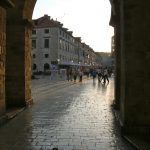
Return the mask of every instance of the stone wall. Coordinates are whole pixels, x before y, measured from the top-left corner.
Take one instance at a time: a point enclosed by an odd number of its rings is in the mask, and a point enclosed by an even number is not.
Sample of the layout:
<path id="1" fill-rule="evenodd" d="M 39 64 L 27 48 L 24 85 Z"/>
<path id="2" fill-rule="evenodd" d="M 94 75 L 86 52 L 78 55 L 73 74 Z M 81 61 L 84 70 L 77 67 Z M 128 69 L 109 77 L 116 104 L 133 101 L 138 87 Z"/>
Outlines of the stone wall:
<path id="1" fill-rule="evenodd" d="M 140 0 L 135 1 L 133 0 L 128 0 L 124 1 L 121 1 L 121 58 L 121 111 L 124 128 L 126 132 L 141 132 L 150 133 L 150 116 L 149 118 L 150 113 L 149 109 L 150 105 L 150 91 L 149 93 L 150 85 L 150 69 L 148 68 L 150 64 L 150 30 L 149 25 L 150 27 L 150 22 L 149 17 L 150 11 L 149 7 L 150 3 L 149 1 L 144 2 Z"/>
<path id="2" fill-rule="evenodd" d="M 16 107 L 22 107 L 27 106 L 33 103 L 33 101 L 31 97 L 31 44 L 32 18 L 32 14 L 34 6 L 36 2 L 36 0 L 24 0 L 20 1 L 13 1 L 15 6 L 13 9 L 11 9 L 7 10 L 7 41 L 6 68 L 6 106 L 7 108 Z"/>
<path id="3" fill-rule="evenodd" d="M 25 32 L 25 101 L 27 106 L 32 105 L 33 101 L 31 95 L 31 72 L 32 67 L 31 64 L 32 66 L 31 59 L 32 61 L 31 51 L 32 47 L 31 49 L 32 45 L 31 42 L 32 28 L 27 26 L 26 25 Z"/>
<path id="4" fill-rule="evenodd" d="M 51 30 L 53 29 L 50 29 L 48 27 L 46 28 L 35 28 L 36 32 L 36 34 L 34 35 L 32 35 L 32 39 L 35 39 L 36 41 L 36 48 L 33 49 L 32 53 L 36 55 L 35 56 L 37 57 L 33 58 L 33 63 L 37 65 L 37 70 L 35 71 L 40 71 L 44 72 L 44 64 L 48 63 L 50 67 L 51 66 L 51 62 L 52 54 L 51 56 L 52 51 L 51 53 L 52 49 L 51 51 L 52 46 L 51 37 L 52 35 Z M 47 48 L 44 48 L 44 40 L 46 36 L 49 40 L 49 46 L 51 47 Z M 49 30 L 49 33 L 47 34 L 44 33 L 44 29 L 49 29 Z M 50 56 L 47 58 L 45 58 L 45 54 L 47 54 Z M 55 51 L 57 50 L 55 47 Z M 57 60 L 57 59 L 58 58 L 54 59 Z"/>
<path id="5" fill-rule="evenodd" d="M 0 6 L 0 115 L 2 115 L 5 111 L 5 61 L 6 45 L 6 10 Z"/>

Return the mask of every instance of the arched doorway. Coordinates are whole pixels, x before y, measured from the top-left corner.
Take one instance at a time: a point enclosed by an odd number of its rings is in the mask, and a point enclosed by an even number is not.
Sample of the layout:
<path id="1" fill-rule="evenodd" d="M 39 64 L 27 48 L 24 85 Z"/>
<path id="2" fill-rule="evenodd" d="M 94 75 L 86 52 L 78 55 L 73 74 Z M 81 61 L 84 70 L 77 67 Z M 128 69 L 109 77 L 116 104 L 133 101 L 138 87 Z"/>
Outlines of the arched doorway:
<path id="1" fill-rule="evenodd" d="M 117 28 L 116 32 L 120 31 L 119 36 L 120 36 L 118 42 L 120 45 L 118 58 L 120 62 L 116 73 L 119 75 L 119 80 L 117 80 L 118 86 L 120 89 L 119 94 L 119 98 L 120 116 L 123 128 L 125 132 L 138 132 L 150 133 L 150 113 L 149 109 L 150 103 L 150 91 L 149 93 L 150 85 L 150 78 L 149 80 L 150 71 L 147 67 L 145 70 L 145 66 L 149 66 L 150 62 L 150 45 L 149 38 L 150 40 L 149 15 L 150 11 L 149 6 L 149 2 L 137 1 L 132 0 L 128 1 L 123 0 L 119 1 L 119 7 L 117 3 L 116 5 L 117 0 L 110 0 L 112 4 L 114 11 L 114 21 L 117 21 L 118 18 L 116 17 L 117 9 L 121 10 L 119 18 L 120 18 L 119 30 L 114 22 L 114 26 Z M 11 0 L 15 6 L 13 9 L 8 9 L 7 14 L 7 32 L 3 36 L 3 44 L 5 44 L 5 37 L 7 34 L 6 46 L 7 50 L 6 59 L 6 107 L 26 106 L 32 104 L 31 89 L 31 44 L 32 14 L 34 6 L 35 6 L 36 0 Z M 9 6 L 6 1 L 2 0 L 0 3 L 1 9 L 0 8 L 1 13 L 5 21 L 6 13 L 5 8 Z M 0 23 L 4 26 L 0 31 L 5 33 L 5 22 Z M 4 77 L 1 83 L 1 89 L 5 90 L 4 89 Z M 1 104 L 3 105 L 1 111 L 5 106 L 4 100 Z M 3 63 L 2 68 L 3 72 L 5 67 Z M 4 72 L 1 77 L 5 76 Z M 1 94 L 3 98 L 4 99 L 4 94 Z M 5 45 L 3 49 L 5 49 Z"/>
<path id="2" fill-rule="evenodd" d="M 31 95 L 31 42 L 31 36 L 32 26 L 32 15 L 36 0 L 25 0 L 21 1 L 17 0 L 12 0 L 12 4 L 13 3 L 15 7 L 7 10 L 7 24 L 6 29 L 7 39 L 6 43 L 7 43 L 6 47 L 7 51 L 6 58 L 6 108 L 15 107 L 21 107 L 26 106 L 32 104 L 33 101 Z M 17 92 L 20 91 L 19 93 Z"/>

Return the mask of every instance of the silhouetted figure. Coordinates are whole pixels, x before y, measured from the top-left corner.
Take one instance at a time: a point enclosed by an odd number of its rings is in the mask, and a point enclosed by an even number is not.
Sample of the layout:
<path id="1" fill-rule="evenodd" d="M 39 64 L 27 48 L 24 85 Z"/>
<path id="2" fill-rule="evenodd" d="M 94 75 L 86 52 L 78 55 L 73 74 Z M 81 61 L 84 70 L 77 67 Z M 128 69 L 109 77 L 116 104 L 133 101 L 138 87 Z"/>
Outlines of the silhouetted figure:
<path id="1" fill-rule="evenodd" d="M 73 73 L 74 82 L 76 82 L 77 77 L 78 73 L 76 69 L 75 70 L 74 68 Z"/>
<path id="2" fill-rule="evenodd" d="M 92 71 L 93 81 L 96 77 L 96 70 L 94 70 Z"/>
<path id="3" fill-rule="evenodd" d="M 106 83 L 106 79 L 109 84 L 108 73 L 108 71 L 107 66 L 104 70 L 104 72 L 103 76 L 104 82 L 103 81 L 104 85 Z"/>
<path id="4" fill-rule="evenodd" d="M 98 68 L 98 82 L 101 82 L 103 78 L 103 74 L 102 69 L 101 67 L 99 70 Z"/>
<path id="5" fill-rule="evenodd" d="M 79 72 L 79 82 L 82 82 L 83 71 L 81 69 Z"/>
<path id="6" fill-rule="evenodd" d="M 66 72 L 67 78 L 68 82 L 70 79 L 70 69 L 68 67 Z"/>

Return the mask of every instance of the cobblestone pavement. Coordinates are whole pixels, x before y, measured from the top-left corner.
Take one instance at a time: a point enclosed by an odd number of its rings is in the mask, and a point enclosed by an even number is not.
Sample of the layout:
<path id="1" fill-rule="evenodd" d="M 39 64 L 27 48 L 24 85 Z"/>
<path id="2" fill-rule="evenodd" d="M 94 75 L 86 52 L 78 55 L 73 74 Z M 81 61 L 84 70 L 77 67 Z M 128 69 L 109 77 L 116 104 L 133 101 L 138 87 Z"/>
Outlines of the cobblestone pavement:
<path id="1" fill-rule="evenodd" d="M 0 128 L 0 150 L 51 150 L 54 148 L 58 148 L 58 150 L 134 150 L 120 135 L 114 119 L 113 113 L 111 108 L 111 104 L 114 97 L 113 92 L 114 83 L 113 82 L 113 78 L 108 85 L 98 84 L 96 79 L 94 83 L 92 79 L 90 80 L 84 80 L 83 83 L 71 84 L 64 88 L 57 90 L 49 91 L 48 81 L 45 87 L 41 81 L 41 86 L 34 83 L 33 88 L 33 94 L 35 101 L 34 105 L 21 113 L 6 124 Z"/>

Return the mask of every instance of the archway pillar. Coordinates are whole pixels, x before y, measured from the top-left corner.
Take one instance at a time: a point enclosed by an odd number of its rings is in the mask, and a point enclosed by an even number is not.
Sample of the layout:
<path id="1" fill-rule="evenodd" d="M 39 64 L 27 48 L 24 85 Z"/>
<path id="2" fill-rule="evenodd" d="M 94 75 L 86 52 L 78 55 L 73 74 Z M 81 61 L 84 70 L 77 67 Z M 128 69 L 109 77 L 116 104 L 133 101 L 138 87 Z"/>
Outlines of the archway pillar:
<path id="1" fill-rule="evenodd" d="M 120 41 L 120 2 L 121 1 L 117 0 L 112 1 L 110 0 L 112 8 L 111 9 L 111 15 L 110 22 L 109 24 L 114 27 L 114 44 L 115 48 L 114 46 L 115 60 L 115 96 L 114 105 L 113 105 L 115 109 L 119 110 L 120 108 L 120 104 L 121 90 L 120 86 L 121 82 L 121 58 Z"/>
<path id="2" fill-rule="evenodd" d="M 5 60 L 6 54 L 6 12 L 7 8 L 11 7 L 14 5 L 10 2 L 12 1 L 2 0 L 0 2 L 0 116 L 2 116 L 5 112 L 6 108 L 5 101 L 5 61 L 6 59 Z"/>
<path id="3" fill-rule="evenodd" d="M 31 27 L 32 27 L 29 21 L 18 18 L 18 16 L 13 15 L 12 16 L 10 12 L 7 21 L 7 44 L 6 65 L 6 104 L 7 108 L 14 107 L 21 107 L 31 105 L 33 102 L 31 95 L 31 30 L 32 32 Z"/>
<path id="4" fill-rule="evenodd" d="M 141 133 L 150 134 L 150 90 L 149 92 L 150 86 L 150 68 L 149 70 L 150 62 L 150 43 L 149 38 L 150 40 L 150 22 L 149 17 L 150 11 L 149 6 L 150 2 L 146 1 L 144 2 L 140 0 L 135 1 L 133 0 L 121 0 L 121 57 L 121 112 L 122 128 L 124 133 Z"/>
<path id="5" fill-rule="evenodd" d="M 121 80 L 121 58 L 120 43 L 120 25 L 116 25 L 118 26 L 115 26 L 114 31 L 114 35 L 115 51 L 115 94 L 114 107 L 115 109 L 120 110 L 120 106 L 121 90 L 121 86 L 120 88 Z"/>
<path id="6" fill-rule="evenodd" d="M 5 8 L 4 8 L 0 6 L 0 17 L 1 15 L 0 20 L 0 115 L 2 115 L 5 111 L 5 61 L 6 45 L 6 20 L 5 22 L 6 18 L 6 12 Z"/>

